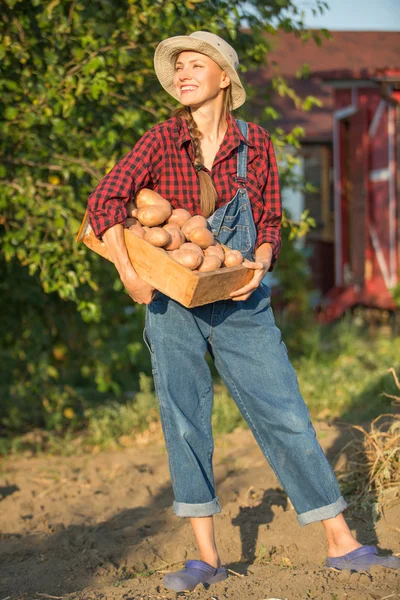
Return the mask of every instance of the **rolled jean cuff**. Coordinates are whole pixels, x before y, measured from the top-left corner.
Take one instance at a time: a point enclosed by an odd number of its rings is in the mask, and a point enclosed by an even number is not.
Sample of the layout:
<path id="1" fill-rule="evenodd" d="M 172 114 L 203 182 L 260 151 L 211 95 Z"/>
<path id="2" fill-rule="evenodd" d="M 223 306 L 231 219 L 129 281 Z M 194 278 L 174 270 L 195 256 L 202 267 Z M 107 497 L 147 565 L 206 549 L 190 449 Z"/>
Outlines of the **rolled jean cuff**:
<path id="1" fill-rule="evenodd" d="M 183 517 L 207 517 L 221 512 L 221 507 L 217 497 L 211 501 L 206 503 L 196 504 L 191 504 L 179 502 L 174 501 L 173 506 L 173 511 L 176 516 Z"/>
<path id="2" fill-rule="evenodd" d="M 348 505 L 342 496 L 340 496 L 337 501 L 331 504 L 323 506 L 319 508 L 311 510 L 301 514 L 297 515 L 297 519 L 300 525 L 303 526 L 313 522 L 329 519 L 335 517 L 346 509 Z"/>

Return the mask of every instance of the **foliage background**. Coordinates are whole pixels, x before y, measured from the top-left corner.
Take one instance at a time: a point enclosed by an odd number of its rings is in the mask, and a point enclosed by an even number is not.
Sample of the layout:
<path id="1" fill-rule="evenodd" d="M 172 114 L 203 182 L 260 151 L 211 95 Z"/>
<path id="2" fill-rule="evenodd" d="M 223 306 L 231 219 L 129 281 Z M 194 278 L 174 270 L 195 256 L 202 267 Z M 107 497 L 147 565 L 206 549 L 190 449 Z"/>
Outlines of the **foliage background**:
<path id="1" fill-rule="evenodd" d="M 267 60 L 271 41 L 279 30 L 294 32 L 318 45 L 327 32 L 309 32 L 304 29 L 303 16 L 291 0 L 251 0 L 240 6 L 234 0 L 100 0 L 3 0 L 0 18 L 0 58 L 2 65 L 0 80 L 0 233 L 1 245 L 0 348 L 1 380 L 0 431 L 6 438 L 38 426 L 65 434 L 87 426 L 89 416 L 106 401 L 125 402 L 126 395 L 141 391 L 141 399 L 151 396 L 149 360 L 142 339 L 144 308 L 133 304 L 124 292 L 113 266 L 74 242 L 88 196 L 105 173 L 130 149 L 147 129 L 169 116 L 176 105 L 161 88 L 153 72 L 153 52 L 160 39 L 201 29 L 216 32 L 232 42 L 241 58 L 242 76 Z M 307 304 L 308 275 L 303 257 L 290 241 L 296 228 L 287 227 L 277 273 L 284 285 L 285 300 L 297 304 L 303 314 Z M 277 116 L 269 107 L 267 96 L 265 110 L 258 118 L 271 131 L 282 166 L 281 185 L 293 183 L 290 167 L 295 160 L 287 148 L 297 149 L 302 133 L 300 127 L 288 134 L 274 129 L 273 118 Z M 281 95 L 289 95 L 307 111 L 318 102 L 315 98 L 298 99 L 277 72 L 271 84 Z M 305 349 L 301 337 L 309 325 L 306 318 L 287 343 L 298 350 Z M 236 116 L 253 120 L 251 98 L 254 93 L 249 87 L 249 102 Z M 306 214 L 298 232 L 303 234 L 310 224 Z M 322 11 L 327 3 L 315 0 L 314 11 Z"/>

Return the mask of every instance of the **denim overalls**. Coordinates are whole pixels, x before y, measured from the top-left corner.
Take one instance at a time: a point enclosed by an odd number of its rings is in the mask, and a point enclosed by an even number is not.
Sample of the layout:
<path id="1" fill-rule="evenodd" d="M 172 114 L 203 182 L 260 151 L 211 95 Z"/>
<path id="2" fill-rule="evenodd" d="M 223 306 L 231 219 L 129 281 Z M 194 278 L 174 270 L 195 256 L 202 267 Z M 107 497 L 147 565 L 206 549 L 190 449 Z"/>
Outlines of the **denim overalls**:
<path id="1" fill-rule="evenodd" d="M 295 508 L 300 525 L 334 517 L 344 510 L 347 505 L 341 494 L 334 474 L 316 438 L 308 410 L 300 393 L 296 376 L 272 313 L 269 288 L 262 283 L 246 301 L 220 301 L 189 309 L 159 292 L 146 308 L 146 325 L 144 337 L 150 351 L 155 387 L 159 402 L 162 425 L 168 453 L 169 465 L 175 500 L 174 511 L 178 517 L 205 517 L 222 511 L 215 493 L 212 463 L 213 445 L 211 418 L 213 399 L 213 383 L 205 355 L 208 350 L 221 377 L 250 427 L 261 449 Z M 229 247 L 240 250 L 249 260 L 253 258 L 256 230 L 246 186 L 247 158 L 247 145 L 242 142 L 238 150 L 237 192 L 231 201 L 217 210 L 208 220 L 214 235 Z M 238 120 L 242 133 L 247 137 L 247 124 Z"/>
<path id="2" fill-rule="evenodd" d="M 240 250 L 243 255 L 251 261 L 254 257 L 254 248 L 257 234 L 252 213 L 251 205 L 245 185 L 247 180 L 247 162 L 248 146 L 242 142 L 238 149 L 236 182 L 240 185 L 234 197 L 230 202 L 216 210 L 207 220 L 214 235 L 220 242 L 233 249 Z M 247 140 L 248 128 L 247 123 L 239 120 L 237 120 L 238 125 L 243 135 Z"/>

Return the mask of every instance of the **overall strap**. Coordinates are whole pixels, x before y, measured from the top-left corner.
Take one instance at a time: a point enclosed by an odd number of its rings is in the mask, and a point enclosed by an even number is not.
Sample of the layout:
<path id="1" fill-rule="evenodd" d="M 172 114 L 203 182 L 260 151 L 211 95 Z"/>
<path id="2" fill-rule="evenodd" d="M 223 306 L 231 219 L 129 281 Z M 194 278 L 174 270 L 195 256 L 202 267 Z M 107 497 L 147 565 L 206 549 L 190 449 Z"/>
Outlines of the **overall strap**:
<path id="1" fill-rule="evenodd" d="M 236 181 L 239 183 L 247 183 L 247 163 L 248 147 L 245 143 L 241 141 L 238 151 L 237 162 L 237 172 Z M 241 132 L 246 139 L 248 139 L 248 123 L 242 120 L 236 119 L 236 122 Z"/>

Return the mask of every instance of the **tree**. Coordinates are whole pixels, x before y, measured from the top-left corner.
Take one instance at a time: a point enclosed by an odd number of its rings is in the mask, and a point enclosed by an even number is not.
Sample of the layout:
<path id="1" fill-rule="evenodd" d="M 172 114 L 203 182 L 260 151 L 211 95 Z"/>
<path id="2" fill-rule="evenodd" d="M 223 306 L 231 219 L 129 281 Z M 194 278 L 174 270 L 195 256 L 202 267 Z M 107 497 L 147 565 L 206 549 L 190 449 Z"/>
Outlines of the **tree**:
<path id="1" fill-rule="evenodd" d="M 120 369 L 127 350 L 114 350 L 110 344 L 116 324 L 134 327 L 135 337 L 143 316 L 142 308 L 134 307 L 134 318 L 129 314 L 131 303 L 123 293 L 112 266 L 74 242 L 88 196 L 102 176 L 128 151 L 148 128 L 169 116 L 175 105 L 159 85 L 153 70 L 153 53 L 158 42 L 167 37 L 204 29 L 220 34 L 236 46 L 245 70 L 254 68 L 265 60 L 271 36 L 281 29 L 308 36 L 301 14 L 292 0 L 251 0 L 240 6 L 233 0 L 94 0 L 3 0 L 0 21 L 0 59 L 2 63 L 0 82 L 0 177 L 2 181 L 0 192 L 2 260 L 2 314 L 7 315 L 8 327 L 1 331 L 1 347 L 8 373 L 3 383 L 14 398 L 39 399 L 50 378 L 56 385 L 55 398 L 62 382 L 73 379 L 78 387 L 85 377 L 96 377 L 100 390 L 118 389 L 114 376 L 117 363 Z M 78 377 L 72 367 L 83 340 L 92 339 L 92 347 L 86 347 L 87 369 L 77 368 Z M 30 391 L 29 367 L 37 376 L 36 391 Z M 135 365 L 141 349 L 137 346 L 128 360 Z M 315 9 L 322 12 L 326 4 L 321 0 L 315 0 Z M 282 148 L 287 138 L 280 134 Z M 280 80 L 283 93 L 289 93 Z"/>

